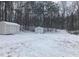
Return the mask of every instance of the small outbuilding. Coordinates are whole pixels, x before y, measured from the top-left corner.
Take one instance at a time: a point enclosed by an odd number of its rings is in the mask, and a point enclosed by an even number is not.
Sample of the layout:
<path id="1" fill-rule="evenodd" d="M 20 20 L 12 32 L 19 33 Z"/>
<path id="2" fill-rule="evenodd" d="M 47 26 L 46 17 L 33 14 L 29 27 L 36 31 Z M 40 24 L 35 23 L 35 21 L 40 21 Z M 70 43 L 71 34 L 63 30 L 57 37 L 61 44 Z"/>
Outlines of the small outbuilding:
<path id="1" fill-rule="evenodd" d="M 0 24 L 0 34 L 14 34 L 20 31 L 20 25 L 15 23 L 8 22 L 4 21 L 1 21 Z"/>
<path id="2" fill-rule="evenodd" d="M 36 33 L 44 33 L 44 28 L 42 27 L 36 27 L 35 30 Z"/>

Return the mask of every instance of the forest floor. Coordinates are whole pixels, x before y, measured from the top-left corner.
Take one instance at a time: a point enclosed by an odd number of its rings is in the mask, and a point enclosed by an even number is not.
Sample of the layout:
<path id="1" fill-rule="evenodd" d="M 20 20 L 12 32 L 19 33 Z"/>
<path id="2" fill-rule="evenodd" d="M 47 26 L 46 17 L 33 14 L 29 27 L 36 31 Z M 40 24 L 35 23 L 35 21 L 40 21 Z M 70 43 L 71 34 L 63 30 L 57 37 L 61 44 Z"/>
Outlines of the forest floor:
<path id="1" fill-rule="evenodd" d="M 23 32 L 13 35 L 0 35 L 0 57 L 69 57 L 74 56 L 72 57 L 78 56 L 79 58 L 79 35 L 70 34 L 68 33 L 64 30 L 59 30 L 56 32 L 51 32 L 51 33 L 49 32 L 41 34 L 36 33 L 32 32 Z"/>

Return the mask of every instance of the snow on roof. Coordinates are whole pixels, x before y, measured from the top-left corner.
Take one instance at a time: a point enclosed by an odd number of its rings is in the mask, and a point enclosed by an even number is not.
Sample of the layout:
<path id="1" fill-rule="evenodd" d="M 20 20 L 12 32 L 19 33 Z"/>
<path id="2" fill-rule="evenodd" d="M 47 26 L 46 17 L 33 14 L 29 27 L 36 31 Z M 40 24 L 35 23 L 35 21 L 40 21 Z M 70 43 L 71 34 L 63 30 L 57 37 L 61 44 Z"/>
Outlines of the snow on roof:
<path id="1" fill-rule="evenodd" d="M 20 24 L 10 22 L 2 21 L 0 22 L 3 23 L 13 25 L 18 25 Z"/>
<path id="2" fill-rule="evenodd" d="M 35 27 L 38 28 L 44 28 L 42 27 Z"/>

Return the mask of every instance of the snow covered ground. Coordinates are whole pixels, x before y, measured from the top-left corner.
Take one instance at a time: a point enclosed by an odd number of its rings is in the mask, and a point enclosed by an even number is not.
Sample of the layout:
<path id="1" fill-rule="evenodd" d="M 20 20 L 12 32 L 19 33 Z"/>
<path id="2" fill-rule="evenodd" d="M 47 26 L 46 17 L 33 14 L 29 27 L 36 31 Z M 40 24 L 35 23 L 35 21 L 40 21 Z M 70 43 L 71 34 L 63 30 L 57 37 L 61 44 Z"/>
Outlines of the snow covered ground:
<path id="1" fill-rule="evenodd" d="M 55 32 L 40 34 L 32 32 L 18 33 L 20 34 L 12 35 L 0 35 L 0 57 L 28 57 L 26 56 L 31 57 L 36 57 L 34 56 L 39 57 L 69 57 L 74 56 L 72 57 L 79 56 L 79 35 L 75 35 L 67 33 L 65 30 L 60 30 L 57 32 Z"/>

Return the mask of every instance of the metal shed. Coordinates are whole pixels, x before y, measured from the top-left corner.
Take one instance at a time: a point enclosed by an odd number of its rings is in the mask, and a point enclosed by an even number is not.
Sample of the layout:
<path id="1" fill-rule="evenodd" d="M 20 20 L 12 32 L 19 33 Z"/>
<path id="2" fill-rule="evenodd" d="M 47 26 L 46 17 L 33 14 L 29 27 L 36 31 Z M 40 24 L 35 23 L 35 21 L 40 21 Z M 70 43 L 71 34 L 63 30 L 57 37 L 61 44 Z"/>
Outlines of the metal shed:
<path id="1" fill-rule="evenodd" d="M 20 31 L 20 25 L 15 23 L 8 22 L 4 21 L 1 21 L 0 24 L 0 34 L 14 34 Z"/>
<path id="2" fill-rule="evenodd" d="M 36 27 L 35 30 L 36 33 L 44 33 L 44 28 L 42 27 Z"/>

